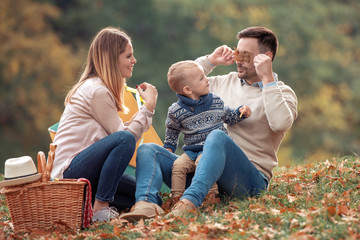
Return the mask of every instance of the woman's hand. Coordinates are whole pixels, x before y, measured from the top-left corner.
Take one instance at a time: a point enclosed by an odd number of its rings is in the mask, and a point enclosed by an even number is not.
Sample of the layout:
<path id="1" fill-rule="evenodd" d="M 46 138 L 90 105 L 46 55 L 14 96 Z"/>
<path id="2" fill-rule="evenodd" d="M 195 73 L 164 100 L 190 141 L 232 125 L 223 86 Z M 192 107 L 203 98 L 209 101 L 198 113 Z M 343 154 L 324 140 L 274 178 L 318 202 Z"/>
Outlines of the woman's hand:
<path id="1" fill-rule="evenodd" d="M 208 56 L 208 60 L 214 65 L 216 66 L 219 65 L 230 65 L 235 63 L 234 56 L 234 51 L 229 47 L 225 45 L 224 45 L 215 49 L 213 53 L 212 53 Z"/>
<path id="2" fill-rule="evenodd" d="M 154 86 L 150 84 L 145 82 L 136 87 L 140 95 L 143 99 L 145 103 L 146 104 L 144 104 L 149 111 L 153 112 L 155 108 L 158 96 L 158 94 L 157 90 Z"/>

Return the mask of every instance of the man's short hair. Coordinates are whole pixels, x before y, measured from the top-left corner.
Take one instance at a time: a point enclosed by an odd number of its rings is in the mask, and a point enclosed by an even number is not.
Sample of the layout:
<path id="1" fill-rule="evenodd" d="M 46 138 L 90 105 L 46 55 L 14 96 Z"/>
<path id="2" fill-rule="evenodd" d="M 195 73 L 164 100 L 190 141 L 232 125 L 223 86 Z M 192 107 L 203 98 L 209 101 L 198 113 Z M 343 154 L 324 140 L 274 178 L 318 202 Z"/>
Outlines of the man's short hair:
<path id="1" fill-rule="evenodd" d="M 249 27 L 239 32 L 238 33 L 237 37 L 238 39 L 245 38 L 256 38 L 258 41 L 259 48 L 261 53 L 264 53 L 268 51 L 271 51 L 273 56 L 272 55 L 272 59 L 273 61 L 277 52 L 278 46 L 279 45 L 278 40 L 276 36 L 271 30 L 264 27 Z"/>

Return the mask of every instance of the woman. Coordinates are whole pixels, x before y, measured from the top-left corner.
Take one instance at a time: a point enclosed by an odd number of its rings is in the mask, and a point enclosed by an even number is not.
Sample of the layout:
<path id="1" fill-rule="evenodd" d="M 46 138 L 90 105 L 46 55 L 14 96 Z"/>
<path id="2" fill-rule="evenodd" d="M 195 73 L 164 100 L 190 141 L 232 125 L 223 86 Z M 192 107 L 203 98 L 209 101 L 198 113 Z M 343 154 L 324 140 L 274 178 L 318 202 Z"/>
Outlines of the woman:
<path id="1" fill-rule="evenodd" d="M 135 183 L 135 178 L 123 173 L 131 159 L 135 149 L 136 143 L 144 132 L 148 130 L 151 125 L 158 94 L 155 87 L 147 83 L 143 83 L 136 88 L 145 103 L 131 121 L 125 124 L 119 116 L 118 112 L 128 112 L 124 100 L 125 79 L 131 77 L 136 60 L 134 56 L 131 40 L 127 34 L 116 28 L 109 27 L 102 30 L 96 35 L 90 47 L 85 68 L 80 79 L 67 94 L 65 101 L 65 109 L 60 120 L 59 127 L 54 142 L 57 146 L 55 154 L 54 166 L 51 174 L 52 178 L 85 178 L 90 181 L 93 193 L 93 221 L 107 221 L 119 215 L 116 210 L 108 205 L 116 206 L 120 210 L 134 205 Z"/>

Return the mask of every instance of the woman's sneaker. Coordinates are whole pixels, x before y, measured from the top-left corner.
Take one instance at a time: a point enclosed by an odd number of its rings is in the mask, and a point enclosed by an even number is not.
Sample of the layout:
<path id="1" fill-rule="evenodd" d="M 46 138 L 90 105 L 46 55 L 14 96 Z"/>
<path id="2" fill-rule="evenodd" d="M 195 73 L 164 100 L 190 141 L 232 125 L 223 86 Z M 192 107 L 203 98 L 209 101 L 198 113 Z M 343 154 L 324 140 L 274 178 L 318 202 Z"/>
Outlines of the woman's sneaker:
<path id="1" fill-rule="evenodd" d="M 110 220 L 115 218 L 119 216 L 119 214 L 116 209 L 117 208 L 111 207 L 104 207 L 99 211 L 94 213 L 92 218 L 92 222 L 101 222 L 110 221 Z"/>

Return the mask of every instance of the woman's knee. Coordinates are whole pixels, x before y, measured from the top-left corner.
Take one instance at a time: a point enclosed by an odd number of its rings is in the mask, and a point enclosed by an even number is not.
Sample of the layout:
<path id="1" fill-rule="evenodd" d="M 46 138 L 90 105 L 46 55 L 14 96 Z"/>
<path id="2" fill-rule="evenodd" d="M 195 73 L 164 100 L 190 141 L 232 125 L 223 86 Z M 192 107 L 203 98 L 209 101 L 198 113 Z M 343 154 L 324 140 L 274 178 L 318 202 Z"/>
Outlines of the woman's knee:
<path id="1" fill-rule="evenodd" d="M 113 133 L 113 134 L 116 140 L 118 146 L 121 145 L 124 149 L 124 147 L 129 149 L 126 150 L 130 151 L 134 151 L 135 150 L 136 142 L 134 135 L 128 131 L 120 131 Z"/>

